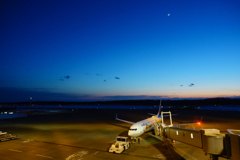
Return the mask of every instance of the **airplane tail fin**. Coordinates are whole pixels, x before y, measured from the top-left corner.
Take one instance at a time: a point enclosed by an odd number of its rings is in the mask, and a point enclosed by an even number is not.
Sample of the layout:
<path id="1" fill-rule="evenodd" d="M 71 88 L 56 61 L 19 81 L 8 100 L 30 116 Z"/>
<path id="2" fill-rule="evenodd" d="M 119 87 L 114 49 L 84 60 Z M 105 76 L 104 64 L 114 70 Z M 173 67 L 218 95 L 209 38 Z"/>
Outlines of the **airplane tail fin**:
<path id="1" fill-rule="evenodd" d="M 161 118 L 161 101 L 160 99 L 159 110 L 157 116 L 157 117 Z"/>

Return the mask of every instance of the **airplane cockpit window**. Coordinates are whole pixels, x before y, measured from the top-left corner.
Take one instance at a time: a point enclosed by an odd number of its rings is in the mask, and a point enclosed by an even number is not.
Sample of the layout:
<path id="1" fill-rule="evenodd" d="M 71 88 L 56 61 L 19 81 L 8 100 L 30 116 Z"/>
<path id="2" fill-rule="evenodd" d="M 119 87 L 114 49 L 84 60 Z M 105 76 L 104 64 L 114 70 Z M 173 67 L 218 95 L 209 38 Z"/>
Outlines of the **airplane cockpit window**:
<path id="1" fill-rule="evenodd" d="M 137 131 L 137 129 L 130 129 L 132 128 L 128 129 L 132 131 Z"/>

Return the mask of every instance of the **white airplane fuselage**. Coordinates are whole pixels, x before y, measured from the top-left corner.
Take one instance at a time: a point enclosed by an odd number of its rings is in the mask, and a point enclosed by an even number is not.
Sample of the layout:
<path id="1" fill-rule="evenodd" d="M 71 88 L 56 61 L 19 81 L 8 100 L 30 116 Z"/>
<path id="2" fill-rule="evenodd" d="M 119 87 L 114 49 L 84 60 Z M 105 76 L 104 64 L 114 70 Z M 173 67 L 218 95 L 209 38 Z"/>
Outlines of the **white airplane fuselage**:
<path id="1" fill-rule="evenodd" d="M 153 116 L 144 120 L 134 123 L 130 128 L 128 132 L 128 136 L 132 137 L 136 137 L 140 136 L 144 133 L 150 131 L 152 129 L 154 129 L 154 123 L 161 123 L 162 119 L 160 114 L 159 116 L 155 115 L 157 116 Z"/>

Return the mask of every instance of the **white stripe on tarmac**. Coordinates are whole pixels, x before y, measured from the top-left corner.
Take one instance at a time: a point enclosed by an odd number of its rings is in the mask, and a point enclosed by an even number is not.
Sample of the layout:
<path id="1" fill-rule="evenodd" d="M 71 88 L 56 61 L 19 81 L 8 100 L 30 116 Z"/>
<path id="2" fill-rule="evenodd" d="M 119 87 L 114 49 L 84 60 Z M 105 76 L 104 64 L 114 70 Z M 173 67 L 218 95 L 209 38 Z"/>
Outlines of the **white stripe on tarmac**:
<path id="1" fill-rule="evenodd" d="M 66 160 L 70 160 L 75 159 L 82 160 L 82 157 L 86 155 L 88 152 L 89 151 L 80 151 L 76 153 L 71 155 L 70 156 L 66 158 Z"/>
<path id="2" fill-rule="evenodd" d="M 42 155 L 36 154 L 36 156 L 47 158 L 52 159 L 52 157 Z"/>
<path id="3" fill-rule="evenodd" d="M 12 149 L 8 149 L 11 151 L 18 152 L 23 152 L 21 151 Z"/>

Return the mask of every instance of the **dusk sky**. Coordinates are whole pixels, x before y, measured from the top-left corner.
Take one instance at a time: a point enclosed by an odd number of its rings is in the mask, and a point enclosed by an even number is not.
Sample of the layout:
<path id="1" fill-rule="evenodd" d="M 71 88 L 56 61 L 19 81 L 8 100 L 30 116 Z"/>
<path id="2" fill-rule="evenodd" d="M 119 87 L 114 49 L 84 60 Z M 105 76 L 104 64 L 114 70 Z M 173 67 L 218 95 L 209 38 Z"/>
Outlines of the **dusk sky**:
<path id="1" fill-rule="evenodd" d="M 75 101 L 155 99 L 200 98 L 225 97 L 240 97 L 240 0 L 234 0 L 138 0 L 13 0 L 0 0 L 0 102 L 15 102 L 28 101 L 31 96 L 34 101 Z"/>

